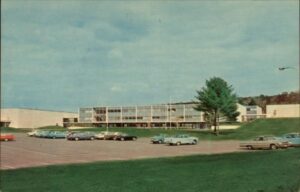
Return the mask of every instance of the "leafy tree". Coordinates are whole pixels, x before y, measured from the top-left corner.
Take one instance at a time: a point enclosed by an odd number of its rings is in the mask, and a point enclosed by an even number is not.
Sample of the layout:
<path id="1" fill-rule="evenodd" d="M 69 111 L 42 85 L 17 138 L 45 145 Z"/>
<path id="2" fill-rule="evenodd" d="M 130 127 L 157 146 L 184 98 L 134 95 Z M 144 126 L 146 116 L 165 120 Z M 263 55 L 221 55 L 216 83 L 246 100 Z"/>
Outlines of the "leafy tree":
<path id="1" fill-rule="evenodd" d="M 254 98 L 251 98 L 250 102 L 248 104 L 249 106 L 253 106 L 257 105 L 256 100 L 255 102 Z"/>
<path id="2" fill-rule="evenodd" d="M 214 77 L 206 81 L 206 86 L 199 91 L 197 91 L 198 95 L 197 94 L 196 98 L 200 103 L 195 107 L 195 111 L 196 110 L 204 112 L 206 118 L 211 120 L 214 127 L 214 133 L 218 136 L 218 130 L 217 128 L 219 124 L 219 119 L 221 115 L 224 115 L 228 120 L 232 121 L 236 121 L 236 117 L 240 114 L 237 111 L 237 96 L 233 92 L 232 86 L 228 85 L 226 81 L 225 82 L 222 78 Z"/>

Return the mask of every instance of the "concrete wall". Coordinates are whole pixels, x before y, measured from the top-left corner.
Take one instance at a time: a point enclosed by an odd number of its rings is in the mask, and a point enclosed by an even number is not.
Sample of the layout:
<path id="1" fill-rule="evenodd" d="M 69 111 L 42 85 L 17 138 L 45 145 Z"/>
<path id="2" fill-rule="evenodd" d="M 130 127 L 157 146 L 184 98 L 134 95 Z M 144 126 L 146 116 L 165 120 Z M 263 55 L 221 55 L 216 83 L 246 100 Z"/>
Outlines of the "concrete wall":
<path id="1" fill-rule="evenodd" d="M 300 117 L 300 104 L 286 104 L 284 105 L 267 105 L 266 108 L 267 114 L 267 118 L 281 118 L 296 117 Z"/>
<path id="2" fill-rule="evenodd" d="M 43 110 L 25 109 L 10 108 L 6 109 L 1 109 L 1 121 L 10 121 L 10 127 L 19 128 L 36 128 L 44 126 L 54 125 L 58 124 L 56 125 L 62 126 L 63 124 L 63 118 L 67 118 L 76 117 L 79 115 L 77 113 L 63 112 L 49 111 Z"/>

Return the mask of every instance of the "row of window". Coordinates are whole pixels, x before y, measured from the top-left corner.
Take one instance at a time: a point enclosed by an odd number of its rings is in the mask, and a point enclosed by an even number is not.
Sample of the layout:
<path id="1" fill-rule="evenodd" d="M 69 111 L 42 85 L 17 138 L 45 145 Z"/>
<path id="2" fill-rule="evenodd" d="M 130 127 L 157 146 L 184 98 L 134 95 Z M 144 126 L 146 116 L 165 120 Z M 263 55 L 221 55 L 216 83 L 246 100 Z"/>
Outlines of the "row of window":
<path id="1" fill-rule="evenodd" d="M 152 117 L 148 116 L 146 117 L 140 116 L 134 117 L 136 116 L 124 116 L 126 117 L 122 117 L 123 120 L 141 120 L 145 119 L 144 120 L 148 119 L 148 120 Z M 152 119 L 155 120 L 159 120 L 157 119 L 163 120 L 167 119 L 167 116 L 153 116 Z M 99 116 L 95 117 L 95 120 L 98 121 L 106 121 L 106 117 L 97 117 Z M 186 116 L 185 118 L 188 119 L 198 119 L 201 117 L 197 116 Z M 185 116 L 171 116 L 171 119 L 184 119 L 184 117 Z M 120 116 L 115 116 L 117 117 L 109 117 L 109 120 L 120 120 L 121 118 Z"/>
<path id="2" fill-rule="evenodd" d="M 152 110 L 155 111 L 162 111 L 160 112 L 170 111 L 174 112 L 178 110 L 181 111 L 183 111 L 183 108 L 177 108 L 159 107 L 153 107 Z M 132 109 L 125 108 L 123 109 L 108 109 L 107 111 L 111 113 L 120 113 L 122 110 L 124 113 L 131 112 L 135 112 L 136 110 L 136 108 L 130 108 Z M 94 109 L 95 113 L 100 114 L 104 114 L 106 113 L 106 109 L 104 108 L 100 108 L 102 109 Z M 150 107 L 146 108 L 137 108 L 137 111 L 142 112 L 147 112 L 152 108 Z M 80 112 L 85 113 L 90 113 L 93 111 L 90 109 L 80 109 Z M 188 111 L 193 111 L 194 109 L 190 107 L 186 107 L 185 110 Z"/>

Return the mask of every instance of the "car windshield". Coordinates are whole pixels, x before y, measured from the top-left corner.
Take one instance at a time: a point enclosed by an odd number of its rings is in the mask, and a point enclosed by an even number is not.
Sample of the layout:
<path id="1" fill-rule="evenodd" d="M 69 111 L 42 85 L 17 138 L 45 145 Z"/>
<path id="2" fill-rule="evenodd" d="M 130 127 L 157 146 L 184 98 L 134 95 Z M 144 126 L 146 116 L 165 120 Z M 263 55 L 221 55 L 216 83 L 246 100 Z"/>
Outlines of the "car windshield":
<path id="1" fill-rule="evenodd" d="M 266 137 L 266 140 L 278 140 L 278 138 L 274 137 Z"/>
<path id="2" fill-rule="evenodd" d="M 290 138 L 295 138 L 300 137 L 298 134 L 287 134 L 283 137 Z"/>
<path id="3" fill-rule="evenodd" d="M 84 135 L 86 133 L 82 132 L 74 132 L 76 133 L 71 133 L 71 135 Z"/>
<path id="4" fill-rule="evenodd" d="M 257 141 L 263 141 L 265 139 L 262 137 L 258 137 L 253 140 Z"/>

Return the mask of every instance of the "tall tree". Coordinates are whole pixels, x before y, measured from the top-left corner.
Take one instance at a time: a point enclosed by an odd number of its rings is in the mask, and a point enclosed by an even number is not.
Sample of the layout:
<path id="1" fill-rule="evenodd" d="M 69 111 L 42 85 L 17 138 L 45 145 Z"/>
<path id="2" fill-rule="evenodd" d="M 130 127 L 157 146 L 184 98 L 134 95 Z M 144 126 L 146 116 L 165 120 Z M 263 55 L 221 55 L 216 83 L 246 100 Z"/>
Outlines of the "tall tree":
<path id="1" fill-rule="evenodd" d="M 240 114 L 237 111 L 237 96 L 233 93 L 233 89 L 231 85 L 228 85 L 226 81 L 218 77 L 214 77 L 206 81 L 206 86 L 201 89 L 202 90 L 197 91 L 197 95 L 196 98 L 199 102 L 195 108 L 196 110 L 204 112 L 205 116 L 209 118 L 206 119 L 211 119 L 214 126 L 214 133 L 218 136 L 218 130 L 217 128 L 219 124 L 219 120 L 220 116 L 224 116 L 231 121 L 235 121 L 237 116 Z"/>

